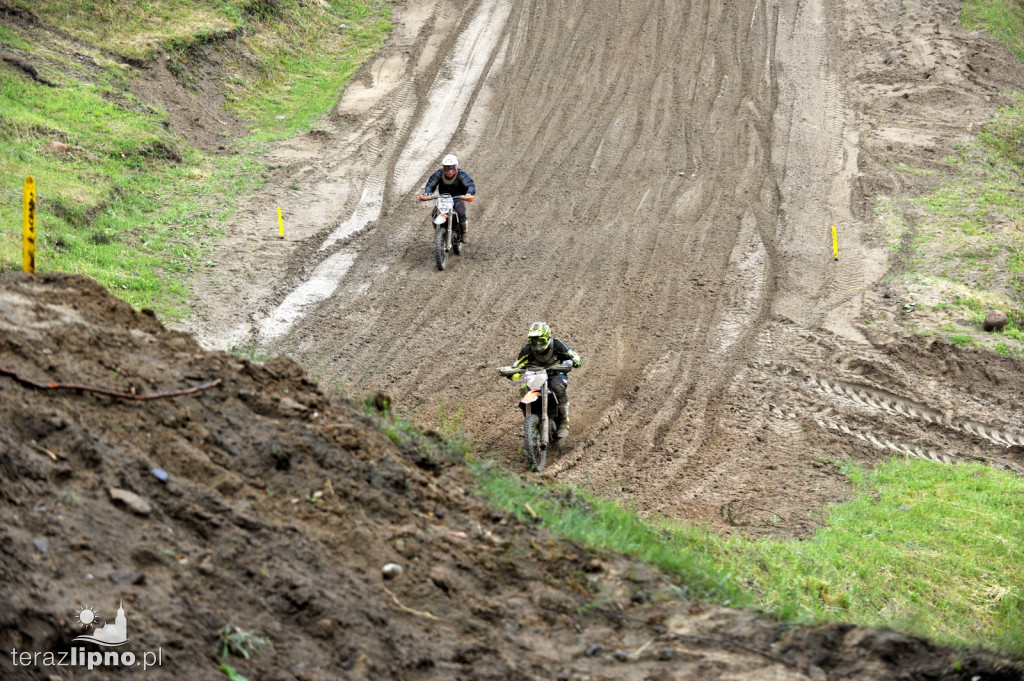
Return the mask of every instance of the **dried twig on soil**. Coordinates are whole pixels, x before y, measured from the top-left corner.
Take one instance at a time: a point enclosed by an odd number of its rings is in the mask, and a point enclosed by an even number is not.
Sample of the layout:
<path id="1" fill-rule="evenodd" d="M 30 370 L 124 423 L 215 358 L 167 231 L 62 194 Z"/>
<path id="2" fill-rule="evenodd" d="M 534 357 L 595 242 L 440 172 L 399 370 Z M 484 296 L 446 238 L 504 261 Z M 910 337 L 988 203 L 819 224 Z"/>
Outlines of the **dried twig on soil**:
<path id="1" fill-rule="evenodd" d="M 641 646 L 635 651 L 627 656 L 630 659 L 636 659 L 640 657 L 646 649 L 650 647 L 654 643 L 655 639 L 652 638 L 645 643 Z"/>
<path id="2" fill-rule="evenodd" d="M 402 611 L 428 619 L 438 621 L 441 619 L 426 611 L 418 611 L 410 608 L 401 603 L 395 594 L 386 587 L 382 587 L 387 594 L 389 594 L 394 602 Z"/>
<path id="3" fill-rule="evenodd" d="M 216 386 L 222 383 L 222 379 L 216 379 L 207 383 L 181 390 L 141 395 L 110 390 L 78 384 L 66 383 L 42 383 L 23 377 L 14 371 L 0 367 L 0 374 L 8 375 L 23 384 L 40 389 L 62 389 L 86 391 L 123 399 L 142 400 L 148 400 L 179 396 L 193 394 Z"/>
<path id="4" fill-rule="evenodd" d="M 33 442 L 33 446 L 38 450 L 50 456 L 53 461 L 58 461 L 59 459 L 58 455 L 52 451 Z"/>
<path id="5" fill-rule="evenodd" d="M 721 517 L 729 524 L 735 526 L 748 526 L 750 522 L 740 519 L 740 515 L 747 511 L 754 510 L 763 512 L 779 518 L 785 524 L 787 528 L 792 529 L 787 518 L 779 513 L 771 510 L 754 505 L 746 501 L 738 500 L 733 500 L 721 505 L 719 511 Z M 739 511 L 734 511 L 734 505 L 739 507 Z"/>

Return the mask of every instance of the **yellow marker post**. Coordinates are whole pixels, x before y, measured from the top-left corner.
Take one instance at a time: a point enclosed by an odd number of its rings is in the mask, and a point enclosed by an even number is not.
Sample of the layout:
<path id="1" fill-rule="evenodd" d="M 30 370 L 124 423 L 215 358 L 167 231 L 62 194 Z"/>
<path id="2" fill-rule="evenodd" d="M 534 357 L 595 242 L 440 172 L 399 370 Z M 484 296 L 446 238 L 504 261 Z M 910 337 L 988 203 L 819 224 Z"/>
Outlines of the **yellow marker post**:
<path id="1" fill-rule="evenodd" d="M 277 212 L 279 227 L 279 232 L 280 238 L 284 238 L 283 220 L 280 206 L 277 207 Z"/>
<path id="2" fill-rule="evenodd" d="M 834 260 L 838 261 L 838 251 L 837 230 L 834 224 L 831 228 L 832 232 L 833 256 Z"/>
<path id="3" fill-rule="evenodd" d="M 28 176 L 24 182 L 23 217 L 23 270 L 28 273 L 35 274 L 36 217 L 36 194 L 33 176 Z"/>

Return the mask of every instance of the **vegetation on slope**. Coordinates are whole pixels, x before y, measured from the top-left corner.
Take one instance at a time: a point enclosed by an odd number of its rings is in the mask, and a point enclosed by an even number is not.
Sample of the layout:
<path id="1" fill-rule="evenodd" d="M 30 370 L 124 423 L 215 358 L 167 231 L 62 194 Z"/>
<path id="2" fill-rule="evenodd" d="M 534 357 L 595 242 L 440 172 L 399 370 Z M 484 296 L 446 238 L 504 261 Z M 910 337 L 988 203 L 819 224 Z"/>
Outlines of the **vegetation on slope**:
<path id="1" fill-rule="evenodd" d="M 1016 94 L 1012 105 L 1003 109 L 981 128 L 975 141 L 960 147 L 944 162 L 941 170 L 904 167 L 896 169 L 906 175 L 928 175 L 934 188 L 923 196 L 906 198 L 882 197 L 876 205 L 877 219 L 885 230 L 899 272 L 890 283 L 908 300 L 904 307 L 910 327 L 924 335 L 941 335 L 957 345 L 977 345 L 1007 356 L 1024 357 L 1024 128 L 1024 95 Z M 965 0 L 961 16 L 966 28 L 990 31 L 1024 62 L 1024 8 L 1013 0 Z M 981 326 L 991 308 L 1005 311 L 1009 321 L 1002 333 L 986 333 Z M 909 214 L 916 216 L 910 225 L 905 217 Z"/>
<path id="2" fill-rule="evenodd" d="M 111 0 L 76 2 L 67 0 L 14 1 L 7 14 L 12 20 L 0 26 L 0 185 L 4 210 L 0 218 L 0 271 L 21 268 L 21 197 L 25 177 L 34 176 L 38 197 L 38 270 L 75 272 L 90 276 L 135 306 L 155 308 L 164 319 L 184 316 L 187 292 L 182 275 L 207 264 L 202 253 L 216 239 L 239 198 L 256 189 L 262 181 L 259 142 L 286 137 L 309 127 L 330 105 L 356 69 L 377 49 L 390 31 L 390 7 L 386 0 L 336 0 L 311 4 L 292 0 L 161 0 L 127 4 Z M 132 65 L 160 54 L 167 54 L 169 67 L 188 86 L 198 64 L 215 52 L 223 63 L 226 107 L 246 121 L 251 134 L 234 153 L 210 154 L 191 148 L 170 129 L 167 113 L 152 108 L 131 95 Z"/>
<path id="3" fill-rule="evenodd" d="M 641 519 L 636 513 L 577 492 L 524 481 L 485 464 L 478 467 L 484 494 L 497 505 L 527 519 L 533 511 L 549 527 L 582 543 L 634 555 L 677 575 L 688 596 L 727 605 L 755 606 L 788 621 L 838 621 L 890 627 L 915 633 L 949 644 L 992 648 L 1024 657 L 1024 577 L 1018 568 L 1024 556 L 1024 482 L 1016 475 L 977 464 L 949 465 L 917 460 L 894 459 L 868 473 L 855 466 L 844 467 L 858 491 L 854 500 L 830 509 L 825 526 L 810 539 L 766 540 L 719 536 L 701 528 Z"/>

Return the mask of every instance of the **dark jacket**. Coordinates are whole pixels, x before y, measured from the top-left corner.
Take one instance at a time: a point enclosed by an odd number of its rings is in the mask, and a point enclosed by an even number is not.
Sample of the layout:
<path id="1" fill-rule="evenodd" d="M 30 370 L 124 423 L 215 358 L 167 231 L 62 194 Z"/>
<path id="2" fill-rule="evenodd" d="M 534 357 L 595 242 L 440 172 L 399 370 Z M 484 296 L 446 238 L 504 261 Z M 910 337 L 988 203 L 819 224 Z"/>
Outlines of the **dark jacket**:
<path id="1" fill-rule="evenodd" d="M 513 366 L 518 369 L 528 365 L 543 366 L 551 366 L 566 360 L 572 360 L 574 367 L 580 367 L 582 362 L 580 356 L 573 349 L 563 342 L 557 339 L 552 339 L 551 345 L 540 357 L 535 353 L 531 345 L 527 343 L 520 352 L 519 356 Z"/>
<path id="2" fill-rule="evenodd" d="M 458 169 L 456 175 L 450 183 L 446 183 L 443 179 L 442 175 L 443 169 L 437 169 L 430 177 L 427 181 L 423 193 L 429 195 L 436 189 L 442 194 L 448 194 L 452 196 L 474 195 L 476 191 L 475 185 L 472 179 L 466 171 Z"/>

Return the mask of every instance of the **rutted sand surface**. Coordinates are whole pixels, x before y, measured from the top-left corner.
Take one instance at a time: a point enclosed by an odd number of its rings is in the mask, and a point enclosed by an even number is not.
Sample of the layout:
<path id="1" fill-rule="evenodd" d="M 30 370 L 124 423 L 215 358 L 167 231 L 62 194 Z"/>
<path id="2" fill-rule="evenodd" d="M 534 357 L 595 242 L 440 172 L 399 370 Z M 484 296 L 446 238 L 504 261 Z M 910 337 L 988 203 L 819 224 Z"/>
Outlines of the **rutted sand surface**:
<path id="1" fill-rule="evenodd" d="M 545 474 L 661 514 L 755 531 L 806 533 L 816 525 L 823 505 L 847 494 L 835 458 L 869 461 L 892 454 L 984 460 L 1016 470 L 1024 467 L 1019 362 L 916 339 L 874 337 L 861 313 L 895 314 L 876 293 L 888 264 L 870 211 L 875 191 L 892 188 L 892 166 L 938 158 L 1023 80 L 1019 65 L 981 36 L 963 31 L 954 2 L 849 2 L 838 8 L 821 0 L 654 3 L 565 0 L 534 2 L 425 0 L 407 3 L 392 40 L 349 90 L 320 130 L 276 151 L 281 167 L 269 194 L 255 198 L 224 241 L 220 271 L 198 282 L 192 332 L 206 345 L 264 344 L 299 359 L 323 384 L 384 390 L 425 425 L 459 412 L 462 428 L 511 467 L 521 467 L 513 389 L 493 369 L 513 359 L 529 322 L 543 318 L 584 356 L 584 368 L 572 375 L 573 434 Z M 426 211 L 412 196 L 445 151 L 455 151 L 480 188 L 471 209 L 471 245 L 443 273 L 435 271 Z M 285 205 L 290 234 L 283 244 L 276 237 L 275 205 Z M 292 297 L 304 286 L 318 290 L 299 307 Z M 831 225 L 839 231 L 840 259 L 832 260 Z"/>

